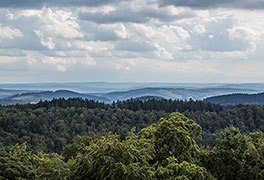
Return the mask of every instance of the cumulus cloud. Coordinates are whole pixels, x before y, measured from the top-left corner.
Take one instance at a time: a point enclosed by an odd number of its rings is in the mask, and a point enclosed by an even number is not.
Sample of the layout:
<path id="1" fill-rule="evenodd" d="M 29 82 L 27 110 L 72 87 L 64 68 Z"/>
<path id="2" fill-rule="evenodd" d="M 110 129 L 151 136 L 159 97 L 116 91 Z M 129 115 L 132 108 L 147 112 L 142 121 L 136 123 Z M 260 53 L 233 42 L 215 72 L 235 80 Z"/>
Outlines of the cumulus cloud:
<path id="1" fill-rule="evenodd" d="M 205 26 L 203 25 L 197 25 L 193 27 L 192 32 L 199 34 L 205 33 L 206 31 Z"/>
<path id="2" fill-rule="evenodd" d="M 46 38 L 41 38 L 40 42 L 41 42 L 42 45 L 47 47 L 47 48 L 52 50 L 53 49 L 55 48 L 55 44 L 53 42 L 52 38 L 50 37 Z"/>
<path id="3" fill-rule="evenodd" d="M 201 80 L 208 80 L 229 74 L 235 78 L 239 78 L 232 74 L 228 73 L 226 69 L 233 70 L 229 66 L 233 63 L 240 68 L 246 67 L 246 63 L 238 65 L 241 60 L 255 62 L 251 69 L 257 68 L 257 60 L 261 65 L 264 49 L 263 43 L 264 37 L 263 23 L 264 11 L 235 10 L 231 8 L 239 1 L 232 1 L 224 3 L 214 3 L 219 1 L 212 1 L 206 6 L 205 1 L 200 1 L 200 7 L 194 0 L 180 1 L 153 0 L 113 1 L 102 0 L 96 1 L 74 0 L 58 1 L 44 0 L 40 2 L 28 0 L 20 0 L 17 4 L 15 0 L 0 2 L 0 6 L 5 7 L 0 9 L 0 77 L 5 75 L 4 71 L 24 73 L 26 80 L 41 73 L 47 75 L 56 82 L 55 73 L 66 75 L 60 79 L 82 78 L 83 74 L 94 81 L 101 80 L 136 80 L 141 72 L 145 72 L 146 82 L 153 78 L 157 81 L 174 81 L 173 77 L 186 77 L 182 80 L 190 80 L 194 77 Z M 91 79 L 93 74 L 100 74 L 95 79 Z M 254 2 L 241 0 L 242 4 Z M 212 7 L 225 7 L 217 9 Z"/>
<path id="4" fill-rule="evenodd" d="M 71 66 L 78 64 L 91 66 L 89 65 L 96 65 L 96 62 L 90 57 L 80 58 L 76 59 L 74 58 L 68 59 L 70 58 L 59 58 L 45 56 L 43 57 L 42 58 L 42 62 L 45 64 L 55 65 L 58 71 L 65 72 L 68 70 L 66 69 L 73 67 Z"/>
<path id="5" fill-rule="evenodd" d="M 38 14 L 39 20 L 41 25 L 36 33 L 39 36 L 47 36 L 47 35 L 65 38 L 80 38 L 84 36 L 83 32 L 80 31 L 80 27 L 76 17 L 74 17 L 70 11 L 63 11 L 57 10 L 53 11 L 49 8 L 44 8 L 41 12 L 41 14 Z"/>
<path id="6" fill-rule="evenodd" d="M 69 40 L 80 39 L 84 37 L 85 33 L 81 29 L 77 16 L 73 15 L 71 11 L 67 10 L 56 10 L 49 8 L 44 8 L 40 10 L 16 10 L 12 9 L 6 10 L 0 9 L 0 16 L 2 24 L 3 24 L 0 29 L 1 35 L 7 38 L 12 39 L 12 41 L 5 41 L 5 43 L 0 44 L 0 48 L 10 49 L 33 50 L 39 51 L 49 49 L 58 49 L 62 48 L 60 43 Z"/>
<path id="7" fill-rule="evenodd" d="M 19 29 L 18 31 L 18 29 L 7 26 L 4 26 L 0 24 L 0 40 L 3 39 L 13 39 L 17 37 L 22 37 L 23 35 Z"/>

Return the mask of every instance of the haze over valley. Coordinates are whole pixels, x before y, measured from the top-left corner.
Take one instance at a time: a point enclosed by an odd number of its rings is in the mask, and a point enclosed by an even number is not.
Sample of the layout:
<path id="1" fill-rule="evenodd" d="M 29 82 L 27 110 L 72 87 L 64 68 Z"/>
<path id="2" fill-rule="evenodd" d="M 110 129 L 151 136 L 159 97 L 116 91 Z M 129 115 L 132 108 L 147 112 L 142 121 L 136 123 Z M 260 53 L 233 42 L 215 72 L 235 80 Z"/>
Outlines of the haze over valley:
<path id="1" fill-rule="evenodd" d="M 156 98 L 187 100 L 191 99 L 196 100 L 202 100 L 208 97 L 231 94 L 246 94 L 261 93 L 264 88 L 264 84 L 208 84 L 191 83 L 187 84 L 167 83 L 56 83 L 47 84 L 43 83 L 37 83 L 35 84 L 4 84 L 0 85 L 0 104 L 5 105 L 35 103 L 41 101 L 63 98 L 67 99 L 70 98 L 80 98 L 93 100 L 108 103 L 119 100 L 125 100 L 133 98 L 151 97 Z"/>

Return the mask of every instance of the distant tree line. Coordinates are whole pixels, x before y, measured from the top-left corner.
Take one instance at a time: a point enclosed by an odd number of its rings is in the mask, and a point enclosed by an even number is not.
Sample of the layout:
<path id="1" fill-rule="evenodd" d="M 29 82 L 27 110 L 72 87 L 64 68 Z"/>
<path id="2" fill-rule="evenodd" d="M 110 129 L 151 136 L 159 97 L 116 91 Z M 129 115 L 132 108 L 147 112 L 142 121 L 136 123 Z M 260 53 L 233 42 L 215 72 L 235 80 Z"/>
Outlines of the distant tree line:
<path id="1" fill-rule="evenodd" d="M 222 105 L 230 105 L 247 104 L 253 104 L 264 105 L 264 93 L 252 94 L 243 94 L 239 93 L 237 94 L 231 94 L 218 96 L 206 98 L 205 101 L 208 102 L 209 102 Z"/>
<path id="2" fill-rule="evenodd" d="M 164 99 L 157 99 L 154 98 L 143 101 L 138 99 L 132 99 L 124 101 L 120 101 L 114 102 L 112 106 L 115 107 L 123 109 L 128 109 L 133 111 L 146 110 L 152 110 L 169 112 L 183 112 L 188 110 L 193 112 L 202 111 L 218 112 L 222 110 L 222 106 L 210 103 L 211 102 L 206 102 L 198 100 L 195 101 L 191 99 L 187 101 L 188 100 L 174 100 L 168 99 L 170 100 Z"/>

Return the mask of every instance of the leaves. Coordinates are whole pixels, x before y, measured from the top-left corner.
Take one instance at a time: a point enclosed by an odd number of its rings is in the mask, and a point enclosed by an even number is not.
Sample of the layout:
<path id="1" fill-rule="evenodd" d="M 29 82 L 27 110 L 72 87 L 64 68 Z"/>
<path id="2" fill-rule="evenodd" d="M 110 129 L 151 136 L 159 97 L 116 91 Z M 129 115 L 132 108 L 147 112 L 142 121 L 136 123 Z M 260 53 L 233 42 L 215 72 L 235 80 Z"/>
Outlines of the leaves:
<path id="1" fill-rule="evenodd" d="M 168 157 L 173 156 L 177 158 L 181 162 L 183 161 L 194 162 L 199 155 L 199 148 L 194 139 L 197 136 L 201 134 L 201 127 L 192 120 L 189 119 L 183 115 L 179 113 L 171 113 L 168 119 L 162 119 L 157 123 L 156 128 L 154 132 L 154 147 L 156 155 L 156 159 L 160 162 L 164 161 Z"/>
<path id="2" fill-rule="evenodd" d="M 202 164 L 216 177 L 220 179 L 228 179 L 232 180 L 239 179 L 249 179 L 260 180 L 264 178 L 264 145 L 264 132 L 257 132 L 244 135 L 240 133 L 238 129 L 232 127 L 224 130 L 218 140 L 216 146 L 212 149 L 208 149 L 203 151 L 202 160 Z"/>
<path id="3" fill-rule="evenodd" d="M 217 144 L 213 147 L 202 148 L 197 145 L 196 140 L 201 134 L 201 127 L 194 121 L 179 113 L 173 113 L 168 116 L 159 120 L 138 132 L 134 127 L 123 137 L 114 133 L 88 133 L 84 136 L 76 136 L 71 145 L 63 146 L 65 140 L 58 137 L 54 138 L 55 147 L 65 148 L 62 155 L 55 153 L 33 152 L 29 151 L 26 143 L 14 145 L 8 152 L 0 152 L 0 179 L 55 179 L 53 180 L 76 179 L 106 180 L 125 179 L 146 180 L 195 179 L 199 180 L 208 179 L 239 179 L 260 180 L 264 178 L 264 132 L 255 132 L 247 134 L 243 134 L 236 128 L 228 128 L 223 131 L 217 139 Z M 87 111 L 72 109 L 67 111 L 58 108 L 53 110 L 54 112 L 61 111 L 59 115 L 71 113 L 76 117 L 75 121 L 79 124 L 78 128 L 87 129 L 83 125 L 83 120 L 78 118 L 97 113 L 97 115 L 91 117 L 96 119 L 105 118 L 105 111 L 97 110 L 85 110 Z M 66 121 L 60 120 L 52 124 L 56 130 L 61 133 L 67 132 L 66 122 L 70 123 L 73 121 Z M 116 123 L 120 117 L 124 117 L 125 122 L 129 116 L 134 116 L 135 114 L 120 109 L 113 113 L 122 113 L 113 118 Z M 37 109 L 35 115 L 30 115 L 33 119 L 44 114 L 41 110 Z M 45 126 L 39 128 L 36 123 L 32 128 L 37 131 L 45 132 Z M 37 141 L 29 144 L 31 147 Z M 21 127 L 24 127 L 23 123 L 19 123 Z M 46 116 L 52 116 L 52 114 L 46 114 Z M 81 113 L 78 116 L 74 113 Z"/>

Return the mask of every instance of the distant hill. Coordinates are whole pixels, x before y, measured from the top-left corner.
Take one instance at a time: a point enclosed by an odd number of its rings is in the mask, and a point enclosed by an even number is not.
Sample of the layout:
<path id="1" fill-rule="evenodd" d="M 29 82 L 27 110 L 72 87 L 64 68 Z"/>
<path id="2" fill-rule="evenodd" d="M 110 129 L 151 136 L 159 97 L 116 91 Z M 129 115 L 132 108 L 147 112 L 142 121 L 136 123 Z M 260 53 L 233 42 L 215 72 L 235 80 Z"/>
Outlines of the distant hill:
<path id="1" fill-rule="evenodd" d="M 227 94 L 238 93 L 252 93 L 252 90 L 243 89 L 227 88 L 156 88 L 148 87 L 150 88 L 145 88 L 126 91 L 114 92 L 103 94 L 102 96 L 108 99 L 110 99 L 114 101 L 117 100 L 124 100 L 132 98 L 137 98 L 151 96 L 155 97 L 159 97 L 167 99 L 175 99 L 186 100 L 191 99 L 198 100 L 202 100 L 205 98 L 212 96 Z"/>
<path id="2" fill-rule="evenodd" d="M 94 100 L 106 103 L 111 103 L 112 101 L 123 100 L 132 99 L 130 98 L 143 100 L 146 99 L 172 99 L 187 100 L 191 99 L 196 100 L 202 100 L 208 97 L 227 94 L 240 93 L 252 93 L 256 92 L 250 89 L 232 88 L 227 87 L 227 88 L 212 87 L 204 88 L 168 88 L 150 87 L 146 87 L 148 88 L 143 88 L 124 91 L 116 91 L 108 93 L 81 93 L 73 91 L 67 90 L 45 91 L 39 91 L 35 90 L 30 92 L 10 90 L 3 91 L 1 96 L 1 90 L 0 93 L 0 105 L 11 105 L 19 103 L 20 104 L 32 103 L 36 103 L 42 100 L 48 100 L 62 98 L 68 99 L 69 98 L 80 98 Z"/>
<path id="3" fill-rule="evenodd" d="M 105 93 L 121 91 L 127 91 L 135 89 L 141 89 L 150 87 L 153 88 L 175 88 L 196 89 L 209 89 L 213 88 L 224 89 L 232 89 L 243 90 L 238 93 L 261 93 L 264 89 L 264 83 L 243 83 L 237 84 L 215 83 L 144 83 L 136 83 L 130 82 L 126 83 L 94 82 L 76 82 L 74 83 L 32 83 L 0 84 L 0 89 L 24 90 L 43 91 L 69 90 L 71 91 L 83 93 L 87 94 L 88 93 Z M 245 89 L 253 91 L 251 92 L 244 92 Z"/>
<path id="4" fill-rule="evenodd" d="M 85 94 L 75 92 L 66 90 L 59 90 L 57 91 L 48 91 L 34 92 L 18 94 L 6 98 L 0 99 L 0 104 L 5 105 L 10 105 L 19 103 L 20 104 L 32 103 L 36 103 L 40 101 L 41 100 L 49 100 L 61 98 L 66 98 L 64 99 L 73 98 L 80 98 L 94 100 L 104 102 L 110 102 L 110 100 L 106 98 Z"/>
<path id="5" fill-rule="evenodd" d="M 14 90 L 4 89 L 0 89 L 0 99 L 5 98 L 12 96 L 16 94 L 19 94 L 29 92 L 29 90 Z"/>
<path id="6" fill-rule="evenodd" d="M 222 105 L 229 105 L 246 104 L 251 104 L 264 105 L 264 93 L 252 94 L 241 94 L 241 93 L 239 94 L 222 95 L 220 96 L 210 97 L 205 99 L 206 102 L 209 102 Z"/>

